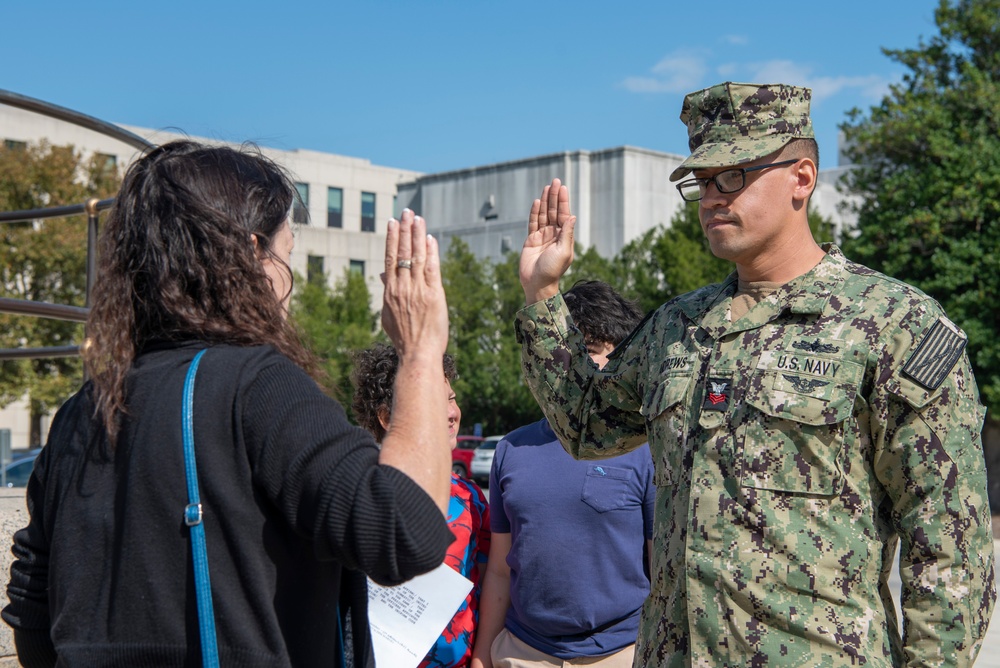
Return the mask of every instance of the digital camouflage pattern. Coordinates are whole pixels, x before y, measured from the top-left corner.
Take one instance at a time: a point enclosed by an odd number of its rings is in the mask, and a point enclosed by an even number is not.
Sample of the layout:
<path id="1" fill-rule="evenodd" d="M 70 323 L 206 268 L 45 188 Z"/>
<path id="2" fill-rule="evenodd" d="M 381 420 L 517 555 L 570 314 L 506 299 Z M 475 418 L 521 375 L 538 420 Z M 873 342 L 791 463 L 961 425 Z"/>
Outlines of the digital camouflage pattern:
<path id="1" fill-rule="evenodd" d="M 966 337 L 945 318 L 938 304 L 918 290 L 846 260 L 837 247 L 826 246 L 827 255 L 814 269 L 764 298 L 733 324 L 729 314 L 737 277 L 690 293 L 663 305 L 620 345 L 602 372 L 591 363 L 560 295 L 524 308 L 517 319 L 525 377 L 549 421 L 573 456 L 593 459 L 622 453 L 648 440 L 653 454 L 657 487 L 651 593 L 643 611 L 635 663 L 639 667 L 854 666 L 970 666 L 978 652 L 994 606 L 993 548 L 981 438 L 984 410 L 963 346 Z M 903 638 L 887 584 L 897 543 L 901 549 Z"/>
<path id="2" fill-rule="evenodd" d="M 689 146 L 692 153 L 670 176 L 670 181 L 677 181 L 694 170 L 738 165 L 772 154 L 794 139 L 815 138 L 810 117 L 811 89 L 783 84 L 746 84 L 726 82 L 686 95 L 680 118 L 688 126 Z"/>

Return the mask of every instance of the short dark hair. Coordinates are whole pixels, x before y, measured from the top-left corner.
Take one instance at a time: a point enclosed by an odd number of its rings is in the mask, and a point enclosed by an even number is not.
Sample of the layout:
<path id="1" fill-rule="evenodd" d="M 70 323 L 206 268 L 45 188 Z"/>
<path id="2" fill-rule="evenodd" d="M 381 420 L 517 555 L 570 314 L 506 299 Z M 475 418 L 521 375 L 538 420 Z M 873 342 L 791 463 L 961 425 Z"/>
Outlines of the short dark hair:
<path id="1" fill-rule="evenodd" d="M 818 172 L 819 166 L 819 151 L 818 144 L 815 139 L 809 138 L 794 139 L 777 152 L 776 160 L 791 159 L 800 159 L 807 158 L 813 161 Z M 814 185 L 813 193 L 818 184 L 818 180 Z"/>
<path id="2" fill-rule="evenodd" d="M 585 342 L 609 343 L 616 346 L 627 337 L 643 318 L 643 314 L 635 302 L 625 298 L 608 284 L 602 281 L 593 280 L 576 282 L 563 296 L 575 324 L 584 336 Z"/>
<path id="3" fill-rule="evenodd" d="M 799 138 L 791 141 L 782 148 L 778 153 L 780 159 L 794 159 L 809 158 L 814 162 L 818 171 L 820 165 L 818 144 L 815 139 L 809 138 Z"/>
<path id="4" fill-rule="evenodd" d="M 354 415 L 360 426 L 372 433 L 376 440 L 380 443 L 386 433 L 379 419 L 380 408 L 391 413 L 394 384 L 399 365 L 398 353 L 392 345 L 377 343 L 367 349 L 356 351 L 353 355 L 354 367 L 351 376 L 355 389 L 352 405 Z M 452 381 L 457 377 L 456 365 L 453 358 L 447 353 L 443 356 L 444 375 L 447 380 Z"/>

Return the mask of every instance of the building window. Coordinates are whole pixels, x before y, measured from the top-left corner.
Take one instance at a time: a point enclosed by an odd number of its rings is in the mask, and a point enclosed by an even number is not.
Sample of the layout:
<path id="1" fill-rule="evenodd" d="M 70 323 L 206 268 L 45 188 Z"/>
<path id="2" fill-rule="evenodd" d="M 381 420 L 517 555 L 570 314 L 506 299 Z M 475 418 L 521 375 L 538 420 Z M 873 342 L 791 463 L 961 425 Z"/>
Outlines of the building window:
<path id="1" fill-rule="evenodd" d="M 117 167 L 117 156 L 109 154 L 96 153 L 96 165 L 105 172 L 115 173 Z"/>
<path id="2" fill-rule="evenodd" d="M 324 265 L 324 259 L 322 256 L 308 255 L 307 260 L 307 282 L 311 284 L 322 282 L 325 278 Z"/>
<path id="3" fill-rule="evenodd" d="M 342 189 L 330 187 L 328 190 L 328 227 L 335 228 L 342 228 L 342 207 L 343 193 Z"/>
<path id="4" fill-rule="evenodd" d="M 10 139 L 4 139 L 4 145 L 6 149 L 13 150 L 27 150 L 27 142 Z"/>
<path id="5" fill-rule="evenodd" d="M 485 220 L 496 220 L 498 217 L 498 210 L 496 204 L 495 196 L 491 193 L 481 209 L 481 214 Z"/>
<path id="6" fill-rule="evenodd" d="M 350 260 L 349 265 L 349 271 L 353 274 L 357 274 L 364 277 L 365 273 L 365 262 L 362 260 Z"/>
<path id="7" fill-rule="evenodd" d="M 361 197 L 361 232 L 375 232 L 375 193 L 362 192 Z"/>
<path id="8" fill-rule="evenodd" d="M 398 209 L 398 195 L 393 195 L 393 217 L 397 219 L 400 217 L 401 213 Z"/>
<path id="9" fill-rule="evenodd" d="M 296 182 L 295 185 L 297 192 L 297 196 L 293 205 L 293 222 L 301 224 L 308 224 L 309 192 L 309 184 Z"/>

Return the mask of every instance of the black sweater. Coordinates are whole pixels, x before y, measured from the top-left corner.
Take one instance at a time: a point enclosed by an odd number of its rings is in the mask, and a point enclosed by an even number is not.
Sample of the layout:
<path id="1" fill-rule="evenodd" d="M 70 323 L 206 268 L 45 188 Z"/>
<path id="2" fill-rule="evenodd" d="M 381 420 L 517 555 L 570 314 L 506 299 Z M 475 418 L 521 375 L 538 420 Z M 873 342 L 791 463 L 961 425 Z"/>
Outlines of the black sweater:
<path id="1" fill-rule="evenodd" d="M 340 405 L 323 395 L 307 375 L 271 348 L 211 347 L 200 363 L 194 394 L 194 438 L 221 663 L 226 666 L 336 666 L 341 649 L 337 612 L 345 622 L 355 665 L 372 666 L 364 572 L 380 583 L 395 584 L 439 566 L 453 536 L 432 500 L 404 473 L 378 463 L 378 451 L 369 433 L 349 424 Z M 200 666 L 200 648 L 189 536 L 181 515 L 187 502 L 181 431 L 181 392 L 189 362 L 204 344 L 163 345 L 149 349 L 136 360 L 127 388 L 128 413 L 113 453 L 95 416 L 90 386 L 86 386 L 59 409 L 27 489 L 30 525 L 16 534 L 8 604 L 1 616 L 14 628 L 19 657 L 25 666 L 53 665 L 56 656 L 67 666 Z"/>

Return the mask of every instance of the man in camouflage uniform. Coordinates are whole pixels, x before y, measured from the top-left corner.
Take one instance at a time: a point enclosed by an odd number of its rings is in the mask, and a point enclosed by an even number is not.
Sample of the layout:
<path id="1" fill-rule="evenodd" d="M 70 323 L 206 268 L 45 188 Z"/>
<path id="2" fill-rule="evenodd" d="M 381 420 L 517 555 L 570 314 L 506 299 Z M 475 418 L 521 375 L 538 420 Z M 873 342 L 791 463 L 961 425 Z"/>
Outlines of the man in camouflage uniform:
<path id="1" fill-rule="evenodd" d="M 700 200 L 700 220 L 714 254 L 734 262 L 738 270 L 725 281 L 676 298 L 655 311 L 618 347 L 603 371 L 591 364 L 558 290 L 558 280 L 572 262 L 572 218 L 567 190 L 556 179 L 533 204 L 519 270 L 528 305 L 517 317 L 525 377 L 552 426 L 575 457 L 596 458 L 619 454 L 650 440 L 657 488 L 651 594 L 643 610 L 635 666 L 970 666 L 979 651 L 995 601 L 992 542 L 981 439 L 984 411 L 965 350 L 966 335 L 945 317 L 938 303 L 918 290 L 847 260 L 836 246 L 817 246 L 807 226 L 807 203 L 816 182 L 818 157 L 809 114 L 810 90 L 791 86 L 724 83 L 686 96 L 681 117 L 688 127 L 691 153 L 670 178 L 696 177 L 678 185 L 686 200 Z M 887 584 L 897 544 L 902 585 L 902 636 Z"/>

